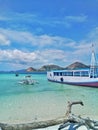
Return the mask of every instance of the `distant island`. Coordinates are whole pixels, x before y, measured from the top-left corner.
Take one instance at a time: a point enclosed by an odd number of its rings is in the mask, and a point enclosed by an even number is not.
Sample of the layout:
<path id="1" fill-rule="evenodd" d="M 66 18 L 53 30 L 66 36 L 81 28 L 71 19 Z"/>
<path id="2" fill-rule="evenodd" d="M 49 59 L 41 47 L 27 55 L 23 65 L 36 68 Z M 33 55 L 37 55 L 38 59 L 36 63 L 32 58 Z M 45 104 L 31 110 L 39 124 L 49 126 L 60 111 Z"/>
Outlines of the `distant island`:
<path id="1" fill-rule="evenodd" d="M 38 72 L 45 71 L 55 70 L 59 70 L 72 69 L 78 69 L 82 68 L 80 69 L 84 68 L 88 68 L 90 67 L 82 63 L 78 62 L 74 62 L 74 63 L 66 67 L 61 67 L 57 65 L 45 65 L 43 66 L 39 69 L 37 69 L 30 67 L 27 69 L 26 70 L 27 72 L 31 72 L 38 71 Z"/>
<path id="2" fill-rule="evenodd" d="M 34 73 L 41 72 L 39 73 L 43 72 L 46 72 L 52 70 L 59 70 L 72 69 L 78 69 L 82 68 L 80 69 L 85 68 L 89 68 L 89 66 L 84 64 L 80 62 L 74 62 L 74 63 L 66 67 L 61 67 L 57 65 L 52 64 L 50 65 L 45 65 L 38 69 L 32 68 L 34 67 L 29 67 L 26 69 L 19 70 L 13 71 L 0 71 L 0 73 L 33 73 L 36 72 Z"/>
<path id="3" fill-rule="evenodd" d="M 74 62 L 74 63 L 66 67 L 65 69 L 84 69 L 82 68 L 86 69 L 84 68 L 89 68 L 89 66 L 84 64 L 80 62 Z"/>

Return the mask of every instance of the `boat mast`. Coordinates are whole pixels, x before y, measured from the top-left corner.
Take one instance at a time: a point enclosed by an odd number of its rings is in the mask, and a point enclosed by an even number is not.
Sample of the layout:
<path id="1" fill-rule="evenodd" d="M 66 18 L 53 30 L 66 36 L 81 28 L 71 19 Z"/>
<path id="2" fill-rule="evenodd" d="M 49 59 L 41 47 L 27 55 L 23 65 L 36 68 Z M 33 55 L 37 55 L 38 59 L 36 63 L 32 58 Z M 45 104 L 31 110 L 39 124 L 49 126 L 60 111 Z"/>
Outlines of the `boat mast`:
<path id="1" fill-rule="evenodd" d="M 90 71 L 90 75 L 89 73 L 90 78 L 94 78 L 97 77 L 97 67 L 96 58 L 94 50 L 94 45 L 92 43 L 92 51 L 91 62 Z"/>

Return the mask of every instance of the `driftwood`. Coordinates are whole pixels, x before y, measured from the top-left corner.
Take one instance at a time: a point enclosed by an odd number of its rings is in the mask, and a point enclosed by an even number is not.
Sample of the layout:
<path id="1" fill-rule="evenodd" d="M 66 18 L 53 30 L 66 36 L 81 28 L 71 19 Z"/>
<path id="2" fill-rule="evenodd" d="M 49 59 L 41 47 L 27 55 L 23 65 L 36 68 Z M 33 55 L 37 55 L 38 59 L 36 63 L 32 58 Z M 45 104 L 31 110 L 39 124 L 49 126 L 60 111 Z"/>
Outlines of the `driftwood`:
<path id="1" fill-rule="evenodd" d="M 94 121 L 89 118 L 83 118 L 79 116 L 77 116 L 71 113 L 72 105 L 74 105 L 79 104 L 83 106 L 84 105 L 82 101 L 78 101 L 74 102 L 68 102 L 68 104 L 66 114 L 66 118 L 67 118 L 65 122 L 61 125 L 59 125 L 61 126 L 57 129 L 60 130 L 68 126 L 74 125 L 72 126 L 77 125 L 75 129 L 75 126 L 74 129 L 71 130 L 76 130 L 76 128 L 78 128 L 82 126 L 84 126 L 88 129 L 86 130 L 98 130 L 98 121 Z"/>
<path id="2" fill-rule="evenodd" d="M 68 126 L 74 125 L 72 126 L 77 125 L 76 127 L 78 128 L 79 127 L 84 126 L 88 129 L 86 130 L 98 130 L 98 121 L 91 120 L 90 118 L 83 118 L 79 116 L 77 116 L 73 114 L 68 118 L 70 119 L 68 119 L 61 125 L 59 125 L 61 126 L 57 129 L 60 130 L 67 127 Z M 73 129 L 71 130 L 75 130 L 77 129 Z"/>
<path id="3" fill-rule="evenodd" d="M 63 117 L 51 120 L 37 122 L 37 121 L 32 123 L 20 124 L 6 124 L 0 123 L 0 126 L 1 130 L 31 130 L 41 128 L 43 128 L 59 124 L 63 124 L 57 129 L 60 130 L 64 128 L 69 125 L 74 124 L 78 124 L 78 126 L 80 126 L 85 125 L 87 129 L 88 130 L 92 129 L 93 130 L 98 130 L 98 128 L 95 127 L 98 126 L 98 122 L 91 120 L 88 118 L 85 119 L 80 117 L 81 116 L 77 116 L 73 114 L 72 115 L 72 111 L 71 113 L 72 107 L 73 105 L 77 105 L 78 104 L 83 105 L 83 102 L 81 101 L 76 101 L 74 102 L 68 102 L 67 109 L 65 116 L 63 116 Z"/>
<path id="4" fill-rule="evenodd" d="M 32 123 L 18 124 L 8 124 L 0 123 L 0 127 L 1 129 L 0 130 L 31 130 L 41 128 L 43 128 L 56 125 L 63 123 L 65 121 L 65 117 L 60 117 L 62 118 L 59 118 L 51 120 L 37 122 L 37 121 Z"/>
<path id="5" fill-rule="evenodd" d="M 67 116 L 68 118 L 71 113 L 72 105 L 76 105 L 79 104 L 83 106 L 84 105 L 82 101 L 78 101 L 72 102 L 68 101 L 67 110 L 65 116 L 66 114 L 66 118 Z"/>

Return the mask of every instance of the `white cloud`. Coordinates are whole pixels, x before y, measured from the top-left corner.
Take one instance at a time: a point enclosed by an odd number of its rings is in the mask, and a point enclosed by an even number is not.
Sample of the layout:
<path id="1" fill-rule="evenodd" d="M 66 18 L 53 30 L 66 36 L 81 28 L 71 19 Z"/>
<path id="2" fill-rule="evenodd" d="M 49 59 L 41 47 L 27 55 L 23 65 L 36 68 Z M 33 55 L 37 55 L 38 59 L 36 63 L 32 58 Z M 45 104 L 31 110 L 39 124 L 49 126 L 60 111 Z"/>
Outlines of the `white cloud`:
<path id="1" fill-rule="evenodd" d="M 0 34 L 0 45 L 5 45 L 3 46 L 8 45 L 10 45 L 10 40 L 6 38 L 8 37 L 4 36 L 6 35 Z"/>
<path id="2" fill-rule="evenodd" d="M 64 18 L 70 22 L 81 22 L 79 23 L 84 22 L 87 20 L 87 16 L 83 15 L 79 15 L 81 16 L 67 16 Z"/>
<path id="3" fill-rule="evenodd" d="M 15 49 L 16 50 L 0 50 L 0 61 L 6 62 L 6 61 L 18 63 L 26 63 L 24 64 L 31 63 L 34 59 L 35 61 L 36 56 L 35 53 L 31 52 L 32 53 L 27 52 L 23 52 L 19 50 Z"/>
<path id="4" fill-rule="evenodd" d="M 1 28 L 0 30 L 0 34 L 1 32 L 3 36 L 4 35 L 6 37 L 12 42 L 13 41 L 22 43 L 20 42 L 24 43 L 29 41 L 27 40 L 29 40 L 31 36 L 30 35 L 32 34 L 29 33 L 18 31 L 5 29 Z"/>
<path id="5" fill-rule="evenodd" d="M 65 62 L 66 58 L 66 54 L 68 54 L 61 50 L 47 50 L 41 51 L 37 50 L 39 51 L 29 52 L 24 52 L 16 49 L 14 50 L 0 50 L 0 62 L 11 63 L 13 65 L 19 65 L 21 66 L 22 64 L 22 67 L 25 66 L 23 67 L 27 66 L 40 67 L 43 65 L 53 63 L 58 64 L 58 61 L 62 62 L 61 63 L 61 64 Z"/>
<path id="6" fill-rule="evenodd" d="M 75 43 L 73 40 L 66 38 L 58 36 L 50 36 L 46 34 L 42 35 L 33 35 L 32 33 L 28 32 L 19 31 L 4 29 L 3 30 L 1 27 L 0 32 L 3 40 L 5 37 L 6 41 L 5 39 L 6 43 L 5 41 L 6 44 L 10 44 L 14 42 L 20 44 L 20 45 L 27 44 L 34 46 L 36 46 L 40 48 L 41 47 L 48 47 L 50 46 L 58 48 L 64 48 L 64 47 L 67 43 L 69 46 Z"/>
<path id="7" fill-rule="evenodd" d="M 0 29 L 0 39 L 3 41 L 6 39 L 5 41 L 9 40 L 8 44 L 7 42 L 4 42 L 2 43 L 6 45 L 11 45 L 11 44 L 14 40 L 15 42 L 23 45 L 24 48 L 27 42 L 33 46 L 35 46 L 38 48 L 35 48 L 33 52 L 25 51 L 20 50 L 19 48 L 11 50 L 0 50 L 0 61 L 8 63 L 11 62 L 12 65 L 22 66 L 22 68 L 24 68 L 28 66 L 39 67 L 40 67 L 43 65 L 53 63 L 53 64 L 57 64 L 62 66 L 66 66 L 66 64 L 70 64 L 76 61 L 77 60 L 81 61 L 87 64 L 90 64 L 91 49 L 92 41 L 91 39 L 93 39 L 94 43 L 96 43 L 95 47 L 97 46 L 98 49 L 98 45 L 97 42 L 98 40 L 97 36 L 98 34 L 98 29 L 97 27 L 91 31 L 86 38 L 82 40 L 77 42 L 71 39 L 66 38 L 58 36 L 52 36 L 44 34 L 45 35 L 33 35 L 33 34 L 29 32 L 17 31 L 2 29 Z"/>

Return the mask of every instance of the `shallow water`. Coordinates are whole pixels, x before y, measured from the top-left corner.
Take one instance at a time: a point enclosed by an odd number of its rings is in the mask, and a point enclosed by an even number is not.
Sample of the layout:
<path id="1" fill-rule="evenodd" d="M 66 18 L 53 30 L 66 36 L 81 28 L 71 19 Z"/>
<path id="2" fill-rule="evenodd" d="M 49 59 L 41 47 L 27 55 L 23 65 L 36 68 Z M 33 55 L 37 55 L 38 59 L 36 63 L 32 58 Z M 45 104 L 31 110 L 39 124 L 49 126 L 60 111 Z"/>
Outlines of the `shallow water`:
<path id="1" fill-rule="evenodd" d="M 24 85 L 20 85 L 18 82 L 24 77 L 24 74 L 20 74 L 17 78 L 14 74 L 0 74 L 0 122 L 7 123 L 22 123 L 36 121 L 51 119 L 60 117 L 64 115 L 66 111 L 67 100 L 68 101 L 76 101 L 81 100 L 84 102 L 84 106 L 77 105 L 73 107 L 72 112 L 73 110 L 73 113 L 92 118 L 96 118 L 98 121 L 98 88 L 81 87 L 75 86 L 71 86 L 63 84 L 54 83 L 47 81 L 46 75 L 44 74 L 32 74 L 33 79 L 37 80 L 39 83 L 32 85 L 28 86 Z"/>

